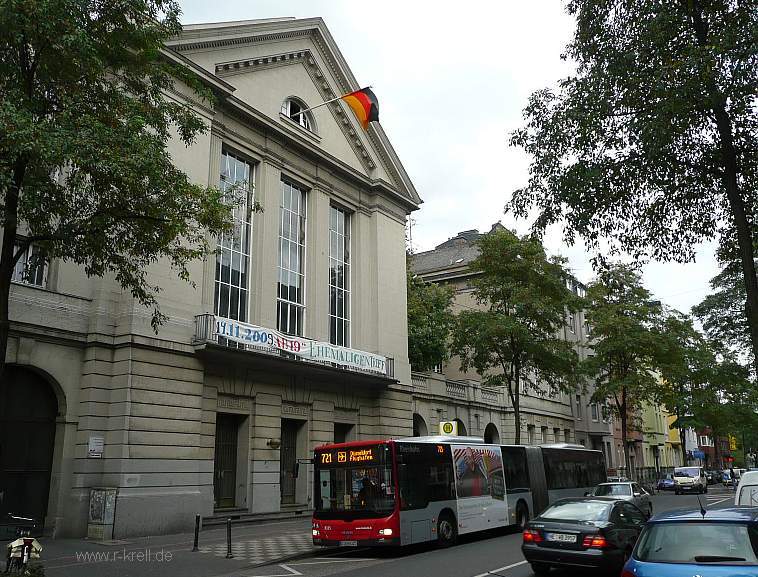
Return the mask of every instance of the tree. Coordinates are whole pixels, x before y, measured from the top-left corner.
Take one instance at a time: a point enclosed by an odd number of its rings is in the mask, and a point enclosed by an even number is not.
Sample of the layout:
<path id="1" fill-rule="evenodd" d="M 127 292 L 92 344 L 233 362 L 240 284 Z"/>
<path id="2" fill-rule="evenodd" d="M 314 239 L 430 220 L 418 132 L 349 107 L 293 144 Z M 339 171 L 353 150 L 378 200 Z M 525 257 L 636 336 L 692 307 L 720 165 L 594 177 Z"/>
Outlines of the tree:
<path id="1" fill-rule="evenodd" d="M 644 402 L 653 402 L 658 398 L 661 388 L 659 377 L 656 372 L 660 365 L 660 351 L 667 342 L 661 330 L 662 307 L 643 286 L 639 273 L 631 266 L 611 263 L 600 269 L 595 280 L 587 286 L 587 306 L 585 313 L 587 321 L 592 328 L 592 353 L 582 363 L 582 371 L 594 385 L 593 402 L 609 403 L 610 412 L 620 421 L 626 471 L 632 471 L 628 445 L 628 433 L 633 420 Z"/>
<path id="2" fill-rule="evenodd" d="M 740 269 L 747 300 L 746 315 L 755 363 L 758 367 L 758 280 L 753 255 L 758 240 L 756 221 L 758 214 L 758 110 L 755 105 L 755 88 L 758 83 L 758 13 L 753 2 L 696 0 L 608 2 L 603 0 L 569 0 L 567 10 L 578 20 L 575 35 L 564 56 L 577 62 L 577 74 L 560 81 L 558 93 L 548 89 L 533 93 L 524 112 L 525 126 L 512 134 L 510 142 L 532 155 L 529 184 L 515 192 L 508 207 L 523 217 L 538 208 L 537 230 L 562 221 L 569 242 L 578 235 L 596 249 L 604 238 L 636 258 L 646 254 L 659 259 L 692 260 L 697 242 L 719 236 L 722 250 L 731 247 Z"/>
<path id="3" fill-rule="evenodd" d="M 750 331 L 745 315 L 745 308 L 746 298 L 744 284 L 742 283 L 740 267 L 738 262 L 733 261 L 725 264 L 719 274 L 712 278 L 710 282 L 711 288 L 714 292 L 706 296 L 702 302 L 692 308 L 692 312 L 700 321 L 704 329 L 711 339 L 720 343 L 741 355 L 749 356 L 753 353 L 750 344 Z"/>
<path id="4" fill-rule="evenodd" d="M 421 277 L 414 275 L 409 267 L 407 275 L 408 350 L 410 364 L 414 370 L 427 371 L 442 363 L 448 359 L 448 342 L 453 321 L 451 307 L 453 292 L 451 288 L 424 281 Z"/>
<path id="5" fill-rule="evenodd" d="M 516 433 L 515 442 L 520 443 L 521 421 L 520 401 L 522 390 L 544 393 L 573 389 L 576 385 L 576 371 L 578 357 L 571 344 L 557 335 L 565 325 L 567 311 L 576 312 L 581 307 L 581 299 L 566 286 L 572 280 L 565 266 L 565 260 L 557 257 L 547 258 L 541 242 L 533 237 L 518 237 L 512 231 L 502 230 L 483 236 L 478 242 L 480 253 L 469 267 L 477 276 L 472 282 L 474 296 L 481 309 L 464 310 L 459 313 L 453 330 L 452 353 L 460 357 L 462 370 L 474 369 L 481 376 L 485 386 L 505 386 L 514 411 Z"/>
<path id="6" fill-rule="evenodd" d="M 193 79 L 189 70 L 164 57 L 163 40 L 181 32 L 178 4 L 172 0 L 58 0 L 51 2 L 3 0 L 0 6 L 0 206 L 1 249 L 0 258 L 0 375 L 4 368 L 9 331 L 9 291 L 14 266 L 31 245 L 46 259 L 59 259 L 79 264 L 89 276 L 111 275 L 142 305 L 153 308 L 153 329 L 164 320 L 155 295 L 161 288 L 150 283 L 145 267 L 163 258 L 181 279 L 190 280 L 187 264 L 208 254 L 208 237 L 227 229 L 230 211 L 220 191 L 191 183 L 186 175 L 174 166 L 166 145 L 175 135 L 188 147 L 205 126 L 189 105 L 169 95 L 179 81 L 200 101 L 209 102 L 212 95 Z"/>

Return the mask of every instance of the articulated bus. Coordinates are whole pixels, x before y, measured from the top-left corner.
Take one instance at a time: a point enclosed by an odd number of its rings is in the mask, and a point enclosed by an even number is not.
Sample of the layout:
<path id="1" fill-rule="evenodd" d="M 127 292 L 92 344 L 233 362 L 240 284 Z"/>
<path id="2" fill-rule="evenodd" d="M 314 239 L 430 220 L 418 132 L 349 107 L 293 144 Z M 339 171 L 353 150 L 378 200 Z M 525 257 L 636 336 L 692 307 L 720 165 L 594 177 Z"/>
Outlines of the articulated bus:
<path id="1" fill-rule="evenodd" d="M 512 525 L 522 526 L 558 498 L 581 496 L 599 483 L 606 481 L 606 470 L 602 452 L 568 444 L 534 446 L 485 444 L 481 438 L 431 436 L 379 441 L 364 441 L 321 446 L 315 449 L 313 536 L 314 545 L 364 546 L 405 545 L 435 540 L 443 544 L 453 543 L 458 535 Z"/>

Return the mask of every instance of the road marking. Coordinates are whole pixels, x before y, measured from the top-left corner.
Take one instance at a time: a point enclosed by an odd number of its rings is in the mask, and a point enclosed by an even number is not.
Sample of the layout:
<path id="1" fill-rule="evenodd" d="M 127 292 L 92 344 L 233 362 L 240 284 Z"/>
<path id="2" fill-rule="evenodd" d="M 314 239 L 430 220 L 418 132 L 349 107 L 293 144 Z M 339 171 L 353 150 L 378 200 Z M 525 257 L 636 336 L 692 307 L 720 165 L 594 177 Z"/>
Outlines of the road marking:
<path id="1" fill-rule="evenodd" d="M 527 562 L 525 559 L 524 561 L 518 562 L 513 564 L 488 571 L 484 573 L 479 574 L 473 577 L 491 577 L 492 574 L 497 572 L 506 571 L 513 568 L 526 564 Z"/>
<path id="2" fill-rule="evenodd" d="M 244 577 L 291 577 L 302 576 L 303 574 L 289 566 L 284 564 L 280 564 L 279 567 L 290 572 L 279 574 L 257 575 L 247 575 Z"/>
<path id="3" fill-rule="evenodd" d="M 733 499 L 732 498 L 731 496 L 720 500 L 711 502 L 708 502 L 708 506 L 713 505 L 726 501 Z"/>
<path id="4" fill-rule="evenodd" d="M 332 558 L 325 560 L 318 561 L 304 562 L 290 563 L 291 566 L 314 565 L 322 564 L 341 563 L 364 562 L 372 561 L 376 561 L 379 559 L 371 558 L 345 559 L 336 559 Z"/>

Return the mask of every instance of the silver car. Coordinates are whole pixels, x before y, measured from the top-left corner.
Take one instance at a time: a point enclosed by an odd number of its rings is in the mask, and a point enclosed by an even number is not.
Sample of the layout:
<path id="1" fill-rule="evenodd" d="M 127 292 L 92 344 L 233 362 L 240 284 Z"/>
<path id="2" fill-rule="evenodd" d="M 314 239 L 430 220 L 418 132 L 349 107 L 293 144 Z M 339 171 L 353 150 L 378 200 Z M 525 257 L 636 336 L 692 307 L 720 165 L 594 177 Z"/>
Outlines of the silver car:
<path id="1" fill-rule="evenodd" d="M 636 482 L 610 482 L 597 485 L 590 496 L 603 497 L 610 497 L 631 502 L 646 514 L 652 516 L 653 512 L 653 507 L 651 502 L 649 493 Z"/>

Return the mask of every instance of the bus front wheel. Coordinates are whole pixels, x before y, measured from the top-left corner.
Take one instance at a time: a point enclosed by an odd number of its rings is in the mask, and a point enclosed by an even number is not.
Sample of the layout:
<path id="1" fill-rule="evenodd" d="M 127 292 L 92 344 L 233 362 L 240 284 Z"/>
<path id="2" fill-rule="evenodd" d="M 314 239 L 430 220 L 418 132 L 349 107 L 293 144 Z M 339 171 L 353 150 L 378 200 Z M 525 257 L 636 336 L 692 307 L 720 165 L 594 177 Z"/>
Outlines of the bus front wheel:
<path id="1" fill-rule="evenodd" d="M 457 529 L 455 519 L 453 515 L 449 513 L 444 513 L 438 518 L 437 529 L 437 534 L 438 544 L 444 547 L 452 545 L 455 541 L 457 537 Z"/>

